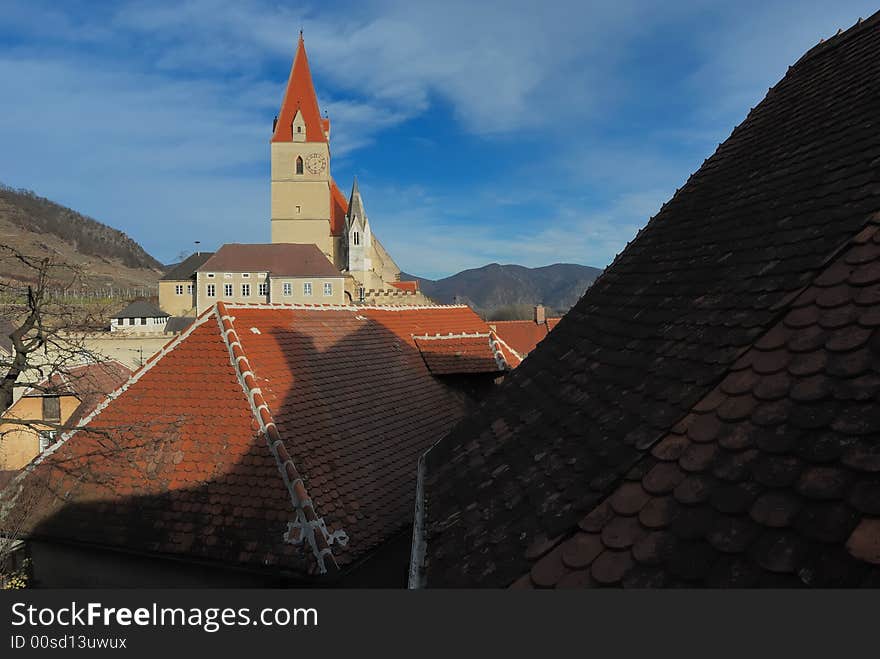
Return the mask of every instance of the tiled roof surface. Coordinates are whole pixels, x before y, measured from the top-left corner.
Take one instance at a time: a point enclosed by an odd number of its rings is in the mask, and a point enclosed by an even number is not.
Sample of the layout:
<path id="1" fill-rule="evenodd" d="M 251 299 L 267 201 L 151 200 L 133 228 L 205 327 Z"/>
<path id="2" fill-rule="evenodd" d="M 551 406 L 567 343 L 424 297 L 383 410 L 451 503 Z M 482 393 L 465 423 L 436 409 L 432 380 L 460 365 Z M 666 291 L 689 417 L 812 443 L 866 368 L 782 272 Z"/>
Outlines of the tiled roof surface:
<path id="1" fill-rule="evenodd" d="M 17 498 L 13 514 L 29 510 L 23 502 L 37 500 L 28 517 L 33 533 L 149 552 L 180 555 L 253 566 L 279 566 L 299 574 L 318 572 L 318 552 L 328 568 L 350 564 L 411 522 L 417 458 L 462 415 L 464 402 L 427 371 L 412 334 L 486 331 L 486 325 L 468 307 L 347 307 L 327 308 L 275 305 L 225 305 L 220 303 L 147 364 L 103 410 L 86 421 L 87 431 L 79 431 L 33 468 Z M 301 545 L 284 542 L 285 534 L 307 538 Z M 315 552 L 308 541 L 307 528 L 314 528 Z M 65 506 L 51 493 L 67 492 Z M 6 491 L 7 504 L 16 492 Z"/>
<path id="2" fill-rule="evenodd" d="M 278 243 L 262 244 L 244 244 L 232 243 L 223 245 L 214 255 L 198 268 L 198 272 L 268 272 L 274 276 L 286 276 L 299 277 L 304 276 L 337 277 L 343 276 L 315 244 Z"/>
<path id="3" fill-rule="evenodd" d="M 636 465 L 609 497 L 580 521 L 578 531 L 541 558 L 537 547 L 532 557 L 537 559 L 521 585 L 554 586 L 576 585 L 782 587 L 803 586 L 838 587 L 880 584 L 880 405 L 880 232 L 874 223 L 792 303 L 786 314 L 733 365 L 724 379 Z"/>
<path id="4" fill-rule="evenodd" d="M 391 286 L 406 291 L 415 293 L 419 291 L 419 281 L 398 281 L 396 282 L 389 282 Z"/>
<path id="5" fill-rule="evenodd" d="M 584 516 L 620 488 L 626 474 L 641 481 L 638 471 L 658 459 L 648 453 L 723 380 L 755 341 L 788 314 L 792 301 L 818 277 L 880 208 L 880 130 L 880 15 L 875 16 L 805 55 L 650 222 L 549 335 L 479 409 L 427 454 L 424 487 L 426 511 L 415 557 L 419 584 L 507 586 L 534 568 L 531 561 L 573 533 Z M 782 445 L 754 454 L 766 460 L 780 453 L 796 463 L 795 476 L 783 477 L 784 460 L 766 462 L 768 488 L 774 479 L 793 496 L 810 498 L 797 482 L 813 463 L 796 452 L 820 446 L 847 456 L 856 429 L 837 430 L 830 425 L 850 404 L 827 397 L 817 402 L 800 423 L 825 425 L 824 441 L 788 439 L 744 425 L 752 442 L 779 440 Z M 653 477 L 670 482 L 649 484 L 653 496 L 682 486 L 695 514 L 679 517 L 673 536 L 701 538 L 700 552 L 710 548 L 698 478 L 689 479 L 681 464 L 664 461 Z M 805 506 L 808 516 L 827 515 L 826 519 L 800 519 L 799 537 L 827 529 L 839 556 L 854 512 L 864 504 L 835 505 L 854 495 L 842 484 L 829 499 L 831 506 Z M 855 346 L 851 357 L 840 360 L 850 372 L 833 385 L 855 396 L 875 397 L 874 384 L 851 373 L 867 355 Z M 837 318 L 856 335 L 876 310 L 869 298 L 861 298 L 856 317 Z M 606 583 L 630 567 L 626 554 L 608 553 L 597 570 L 607 570 Z M 756 404 L 760 422 L 782 424 L 795 404 L 787 398 L 785 416 L 771 404 Z M 794 314 L 795 345 L 807 346 L 818 320 L 800 317 Z M 877 541 L 876 520 L 860 523 L 863 554 Z M 727 493 L 722 480 L 705 484 L 711 500 Z M 782 351 L 773 357 L 787 369 L 793 353 Z M 624 535 L 639 532 L 631 518 L 626 528 L 607 531 Z M 699 443 L 690 465 L 695 471 L 701 451 L 711 451 Z M 792 546 L 782 539 L 777 559 L 781 561 Z M 848 469 L 859 472 L 864 468 L 840 462 Z"/>
<path id="6" fill-rule="evenodd" d="M 330 198 L 331 206 L 330 230 L 332 236 L 340 236 L 344 235 L 345 217 L 348 210 L 348 202 L 344 195 L 334 180 L 331 179 L 330 191 L 331 199 Z"/>
<path id="7" fill-rule="evenodd" d="M 114 315 L 113 318 L 150 318 L 167 317 L 171 315 L 166 313 L 150 302 L 143 300 L 135 300 Z"/>
<path id="8" fill-rule="evenodd" d="M 275 142 L 292 141 L 292 124 L 298 110 L 302 112 L 306 127 L 306 141 L 311 142 L 327 142 L 327 138 L 324 132 L 325 124 L 320 114 L 320 110 L 311 75 L 302 35 L 300 35 L 286 90 L 271 141 Z"/>
<path id="9" fill-rule="evenodd" d="M 533 320 L 491 321 L 490 325 L 493 326 L 498 336 L 503 339 L 505 343 L 513 349 L 523 358 L 536 347 L 538 343 L 546 337 L 549 332 L 558 322 L 558 318 L 551 318 L 541 323 L 537 323 Z"/>
<path id="10" fill-rule="evenodd" d="M 476 373 L 495 373 L 505 370 L 505 366 L 496 359 L 489 333 L 482 333 L 471 336 L 458 335 L 452 336 L 416 336 L 415 342 L 429 370 L 435 375 L 442 375 Z"/>
<path id="11" fill-rule="evenodd" d="M 164 281 L 183 281 L 191 279 L 195 274 L 199 267 L 213 255 L 213 252 L 201 252 L 191 255 L 181 262 L 172 267 L 166 274 L 160 278 Z"/>
<path id="12" fill-rule="evenodd" d="M 76 366 L 66 369 L 64 373 L 56 373 L 37 384 L 39 389 L 27 390 L 24 395 L 65 394 L 74 394 L 81 402 L 65 425 L 74 426 L 84 417 L 91 413 L 107 396 L 125 383 L 133 371 L 117 361 L 107 361 L 98 363 Z"/>

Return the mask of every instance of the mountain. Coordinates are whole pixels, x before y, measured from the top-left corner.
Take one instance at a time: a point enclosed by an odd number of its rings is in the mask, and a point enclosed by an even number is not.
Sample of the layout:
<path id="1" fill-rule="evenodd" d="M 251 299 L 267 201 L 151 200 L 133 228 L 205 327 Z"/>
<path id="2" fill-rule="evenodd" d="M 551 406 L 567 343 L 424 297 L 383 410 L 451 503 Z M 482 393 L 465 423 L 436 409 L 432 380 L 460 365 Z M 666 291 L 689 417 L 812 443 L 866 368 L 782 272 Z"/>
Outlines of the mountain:
<path id="1" fill-rule="evenodd" d="M 466 270 L 443 279 L 431 280 L 401 273 L 401 280 L 419 280 L 421 290 L 438 303 L 447 304 L 457 301 L 468 303 L 485 316 L 496 318 L 507 315 L 524 315 L 527 309 L 540 302 L 556 313 L 563 313 L 573 306 L 603 270 L 597 268 L 573 264 L 555 264 L 537 268 L 493 263 L 479 268 Z"/>
<path id="2" fill-rule="evenodd" d="M 30 256 L 48 256 L 78 267 L 83 271 L 86 285 L 95 289 L 105 289 L 111 284 L 117 288 L 154 288 L 164 268 L 136 242 L 124 233 L 27 190 L 17 190 L 0 184 L 0 243 L 13 247 Z M 5 257 L 0 263 L 0 277 L 18 279 L 26 278 L 26 269 Z"/>

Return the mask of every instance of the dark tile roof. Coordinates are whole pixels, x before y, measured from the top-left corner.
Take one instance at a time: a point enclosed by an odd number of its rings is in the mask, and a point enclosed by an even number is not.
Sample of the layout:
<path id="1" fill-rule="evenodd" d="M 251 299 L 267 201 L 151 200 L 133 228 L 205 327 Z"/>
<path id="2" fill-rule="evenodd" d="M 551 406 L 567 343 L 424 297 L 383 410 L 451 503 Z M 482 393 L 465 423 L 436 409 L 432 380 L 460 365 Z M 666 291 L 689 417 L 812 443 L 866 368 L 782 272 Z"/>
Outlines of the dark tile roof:
<path id="1" fill-rule="evenodd" d="M 119 312 L 111 316 L 114 318 L 148 318 L 167 317 L 171 315 L 163 311 L 153 304 L 144 300 L 137 300 L 132 302 Z"/>
<path id="2" fill-rule="evenodd" d="M 4 318 L 0 318 L 0 350 L 11 355 L 13 350 L 13 343 L 9 335 L 15 330 L 15 326 L 8 320 Z"/>
<path id="3" fill-rule="evenodd" d="M 224 244 L 211 258 L 197 269 L 201 272 L 267 272 L 275 276 L 306 277 L 310 276 L 325 277 L 341 277 L 342 275 L 315 244 L 276 243 L 272 244 L 236 244 Z"/>
<path id="4" fill-rule="evenodd" d="M 211 252 L 200 252 L 189 256 L 183 261 L 173 266 L 161 279 L 164 281 L 185 281 L 193 278 L 198 268 L 206 262 L 215 253 Z"/>
<path id="5" fill-rule="evenodd" d="M 219 302 L 143 367 L 104 409 L 32 469 L 19 484 L 3 493 L 7 503 L 18 497 L 7 522 L 14 525 L 17 514 L 26 516 L 29 533 L 134 550 L 289 571 L 299 576 L 351 565 L 410 524 L 418 456 L 462 416 L 466 403 L 453 389 L 430 375 L 412 337 L 416 334 L 487 332 L 487 325 L 468 307 L 374 307 L 322 308 L 274 305 L 230 305 Z"/>
<path id="6" fill-rule="evenodd" d="M 550 334 L 480 408 L 426 455 L 423 484 L 425 509 L 414 551 L 417 582 L 427 586 L 536 584 L 541 585 L 724 583 L 752 569 L 757 584 L 781 583 L 848 584 L 860 581 L 878 557 L 877 434 L 870 434 L 877 411 L 876 356 L 871 356 L 880 299 L 873 290 L 876 247 L 869 224 L 880 208 L 880 18 L 880 13 L 806 54 L 648 224 Z"/>
<path id="7" fill-rule="evenodd" d="M 165 326 L 164 331 L 165 334 L 181 332 L 190 326 L 195 321 L 195 317 L 178 316 L 169 318 Z"/>

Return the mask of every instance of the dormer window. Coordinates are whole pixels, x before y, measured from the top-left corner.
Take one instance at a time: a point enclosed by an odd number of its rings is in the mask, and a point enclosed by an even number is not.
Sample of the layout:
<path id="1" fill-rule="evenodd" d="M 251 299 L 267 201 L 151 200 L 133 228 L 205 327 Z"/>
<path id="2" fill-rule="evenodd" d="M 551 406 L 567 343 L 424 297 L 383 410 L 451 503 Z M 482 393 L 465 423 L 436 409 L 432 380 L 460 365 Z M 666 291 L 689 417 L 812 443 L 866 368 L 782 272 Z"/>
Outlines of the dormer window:
<path id="1" fill-rule="evenodd" d="M 304 164 L 302 156 L 298 156 L 296 160 L 296 174 L 301 176 L 304 172 Z"/>
<path id="2" fill-rule="evenodd" d="M 296 126 L 296 132 L 298 133 L 302 133 L 302 126 Z"/>

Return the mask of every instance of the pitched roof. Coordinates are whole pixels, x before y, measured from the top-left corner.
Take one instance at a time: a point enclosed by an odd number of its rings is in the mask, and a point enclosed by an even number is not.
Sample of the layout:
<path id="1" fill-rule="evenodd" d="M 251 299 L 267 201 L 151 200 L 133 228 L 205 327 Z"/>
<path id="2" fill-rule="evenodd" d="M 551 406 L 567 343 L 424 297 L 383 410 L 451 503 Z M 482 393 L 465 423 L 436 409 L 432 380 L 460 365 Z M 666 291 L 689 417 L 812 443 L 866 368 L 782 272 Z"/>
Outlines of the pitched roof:
<path id="1" fill-rule="evenodd" d="M 275 142 L 292 141 L 292 124 L 298 110 L 302 112 L 306 127 L 306 141 L 311 142 L 328 142 L 324 131 L 328 128 L 320 114 L 320 110 L 311 75 L 303 39 L 300 33 L 297 47 L 285 93 L 271 141 Z"/>
<path id="2" fill-rule="evenodd" d="M 161 279 L 164 281 L 183 281 L 193 278 L 199 267 L 207 261 L 213 254 L 213 252 L 200 252 L 191 255 L 181 262 L 173 266 Z"/>
<path id="3" fill-rule="evenodd" d="M 559 318 L 549 318 L 539 324 L 532 320 L 491 321 L 490 325 L 504 342 L 518 354 L 521 359 L 531 352 L 547 335 L 558 322 Z"/>
<path id="4" fill-rule="evenodd" d="M 331 219 L 330 217 L 331 235 L 338 236 L 344 235 L 345 219 L 348 209 L 348 202 L 334 180 L 331 179 L 330 185 Z"/>
<path id="5" fill-rule="evenodd" d="M 129 304 L 120 311 L 112 316 L 114 318 L 150 318 L 167 317 L 171 315 L 166 313 L 150 302 L 143 300 L 135 300 Z"/>
<path id="6" fill-rule="evenodd" d="M 56 395 L 69 394 L 75 395 L 81 402 L 64 425 L 75 426 L 81 419 L 89 414 L 113 392 L 125 383 L 131 375 L 132 371 L 118 361 L 111 360 L 101 362 L 75 366 L 54 374 L 40 382 L 37 387 L 26 391 L 23 396 L 41 396 L 45 394 L 52 394 Z"/>
<path id="7" fill-rule="evenodd" d="M 880 493 L 876 487 L 878 390 L 875 352 L 880 301 L 875 223 L 880 209 L 880 135 L 873 125 L 880 108 L 880 18 L 878 14 L 806 54 L 637 236 L 550 334 L 479 409 L 426 455 L 423 488 L 427 504 L 414 552 L 414 582 L 430 585 L 588 584 L 773 584 L 848 585 L 878 578 Z"/>
<path id="8" fill-rule="evenodd" d="M 84 428 L 59 444 L 7 493 L 7 503 L 42 497 L 29 514 L 30 533 L 150 552 L 187 556 L 255 567 L 268 566 L 304 575 L 347 566 L 411 523 L 417 457 L 463 415 L 464 401 L 429 373 L 412 338 L 413 334 L 486 331 L 486 324 L 467 307 L 311 307 L 303 305 L 226 305 L 219 303 L 138 372 L 99 412 L 84 421 Z M 50 493 L 67 491 L 66 505 Z"/>
<path id="9" fill-rule="evenodd" d="M 445 334 L 415 336 L 414 340 L 429 370 L 435 375 L 490 373 L 498 373 L 509 369 L 502 353 L 497 349 L 490 332 L 478 332 L 471 334 Z"/>
<path id="10" fill-rule="evenodd" d="M 198 268 L 198 272 L 267 272 L 274 276 L 309 277 L 341 277 L 342 275 L 315 244 L 276 243 L 266 244 L 241 244 L 233 243 L 223 245 L 214 255 Z"/>
<path id="11" fill-rule="evenodd" d="M 14 347 L 10 334 L 16 329 L 12 322 L 5 318 L 0 318 L 0 350 L 11 356 Z"/>

